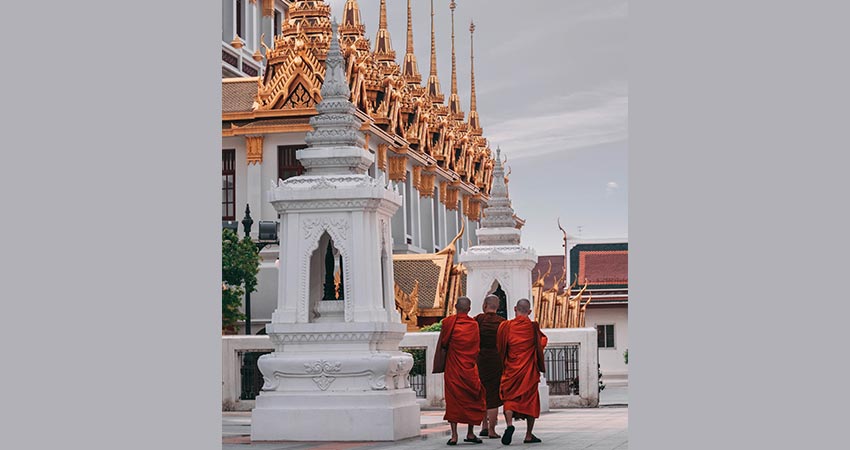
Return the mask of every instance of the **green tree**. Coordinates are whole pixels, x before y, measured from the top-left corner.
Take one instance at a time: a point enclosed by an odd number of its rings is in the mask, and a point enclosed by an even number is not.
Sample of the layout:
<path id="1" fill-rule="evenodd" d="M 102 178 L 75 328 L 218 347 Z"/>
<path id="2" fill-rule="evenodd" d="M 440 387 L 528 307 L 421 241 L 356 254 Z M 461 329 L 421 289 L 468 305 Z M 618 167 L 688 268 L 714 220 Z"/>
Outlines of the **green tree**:
<path id="1" fill-rule="evenodd" d="M 441 331 L 442 319 L 439 322 L 423 327 L 418 331 L 425 332 L 437 332 Z"/>
<path id="2" fill-rule="evenodd" d="M 233 331 L 238 321 L 246 318 L 240 311 L 243 296 L 245 292 L 255 292 L 260 260 L 256 245 L 247 236 L 241 240 L 233 231 L 225 229 L 222 233 L 222 327 L 223 331 Z"/>

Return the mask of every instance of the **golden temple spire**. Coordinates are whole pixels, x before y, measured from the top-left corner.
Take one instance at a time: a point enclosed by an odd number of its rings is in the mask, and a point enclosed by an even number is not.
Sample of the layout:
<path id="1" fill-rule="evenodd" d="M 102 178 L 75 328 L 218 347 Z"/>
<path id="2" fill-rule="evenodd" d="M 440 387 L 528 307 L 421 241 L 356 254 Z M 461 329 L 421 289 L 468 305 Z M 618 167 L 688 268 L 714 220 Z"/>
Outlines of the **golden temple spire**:
<path id="1" fill-rule="evenodd" d="M 471 21 L 469 31 L 470 29 L 470 39 L 471 79 L 470 109 L 469 118 L 469 123 L 472 134 L 481 135 L 481 128 L 477 108 L 474 72 L 474 33 L 475 27 L 474 22 Z"/>
<path id="2" fill-rule="evenodd" d="M 347 0 L 344 6 L 342 21 L 340 28 L 346 27 L 357 28 L 363 27 L 360 13 L 359 6 L 356 0 Z"/>
<path id="3" fill-rule="evenodd" d="M 359 7 L 357 0 L 347 0 L 344 6 L 342 18 L 342 22 L 339 26 L 340 40 L 344 49 L 349 49 L 352 45 L 360 52 L 368 53 L 370 50 L 368 39 L 365 38 L 365 26 L 362 22 Z"/>
<path id="4" fill-rule="evenodd" d="M 463 113 L 461 110 L 460 101 L 458 93 L 456 67 L 455 43 L 454 22 L 454 13 L 456 6 L 456 2 L 453 0 L 450 3 L 451 16 L 452 32 L 451 36 L 452 44 L 452 51 L 451 58 L 452 62 L 451 85 L 451 92 L 449 100 L 449 109 L 452 116 L 458 120 L 463 120 Z"/>
<path id="5" fill-rule="evenodd" d="M 379 26 L 375 41 L 375 56 L 378 61 L 387 62 L 395 60 L 395 53 L 392 48 L 390 36 L 387 26 L 386 0 L 381 0 L 380 5 L 380 15 Z"/>
<path id="6" fill-rule="evenodd" d="M 426 85 L 428 94 L 434 103 L 443 103 L 444 97 L 440 90 L 439 81 L 437 74 L 436 51 L 434 23 L 434 11 L 433 0 L 431 0 L 431 48 L 430 75 Z"/>
<path id="7" fill-rule="evenodd" d="M 407 39 L 406 52 L 402 72 L 402 77 L 407 83 L 419 85 L 421 82 L 421 76 L 419 72 L 416 57 L 414 51 L 414 46 L 412 26 L 411 0 L 407 0 Z"/>

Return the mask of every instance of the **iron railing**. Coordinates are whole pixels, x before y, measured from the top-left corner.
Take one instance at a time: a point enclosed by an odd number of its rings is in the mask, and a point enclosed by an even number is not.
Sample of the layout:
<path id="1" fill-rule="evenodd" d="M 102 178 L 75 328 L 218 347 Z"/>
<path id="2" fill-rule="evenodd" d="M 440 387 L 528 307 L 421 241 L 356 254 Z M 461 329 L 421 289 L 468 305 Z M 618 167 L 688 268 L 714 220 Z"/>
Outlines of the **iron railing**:
<path id="1" fill-rule="evenodd" d="M 545 377 L 550 390 L 550 395 L 578 395 L 579 391 L 579 360 L 578 356 L 579 344 L 565 344 L 567 345 L 547 346 L 544 352 L 544 357 L 546 369 Z"/>
<path id="2" fill-rule="evenodd" d="M 426 360 L 425 362 L 427 347 L 402 347 L 401 350 L 411 354 L 414 360 L 414 364 L 410 372 L 409 377 L 411 387 L 419 398 L 426 398 L 427 389 L 426 388 Z"/>
<path id="3" fill-rule="evenodd" d="M 259 394 L 263 384 L 263 377 L 257 365 L 258 358 L 263 354 L 272 353 L 269 351 L 256 351 L 252 352 L 244 352 L 241 356 L 242 364 L 240 369 L 241 379 L 241 389 L 240 400 L 254 400 Z"/>

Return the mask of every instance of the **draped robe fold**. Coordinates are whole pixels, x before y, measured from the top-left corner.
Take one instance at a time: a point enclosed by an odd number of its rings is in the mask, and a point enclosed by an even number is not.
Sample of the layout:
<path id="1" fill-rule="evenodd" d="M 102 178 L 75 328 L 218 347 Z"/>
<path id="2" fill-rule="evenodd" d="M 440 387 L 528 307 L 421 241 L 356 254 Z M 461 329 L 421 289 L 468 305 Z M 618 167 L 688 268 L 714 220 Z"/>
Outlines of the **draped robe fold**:
<path id="1" fill-rule="evenodd" d="M 502 322 L 497 333 L 497 346 L 502 362 L 503 369 L 500 384 L 500 394 L 505 410 L 514 411 L 514 418 L 539 417 L 540 409 L 540 403 L 538 391 L 540 376 L 537 365 L 534 334 L 537 328 L 540 338 L 540 346 L 545 347 L 548 339 L 527 316 L 518 316 L 514 319 Z"/>
<path id="2" fill-rule="evenodd" d="M 480 341 L 478 323 L 466 314 L 460 313 L 443 320 L 441 332 L 438 345 L 447 346 L 446 363 L 444 374 L 444 386 L 446 405 L 444 420 L 451 422 L 477 425 L 482 422 L 486 412 L 485 397 L 485 391 L 479 379 L 477 363 Z"/>

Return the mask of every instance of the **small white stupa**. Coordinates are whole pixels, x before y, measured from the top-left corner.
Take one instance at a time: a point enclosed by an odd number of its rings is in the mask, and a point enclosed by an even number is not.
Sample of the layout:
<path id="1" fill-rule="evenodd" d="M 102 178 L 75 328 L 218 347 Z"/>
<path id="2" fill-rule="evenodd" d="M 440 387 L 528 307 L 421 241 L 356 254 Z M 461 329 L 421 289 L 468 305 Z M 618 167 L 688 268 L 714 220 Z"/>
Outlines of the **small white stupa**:
<path id="1" fill-rule="evenodd" d="M 532 284 L 531 273 L 537 262 L 537 257 L 534 249 L 520 245 L 521 231 L 517 226 L 505 181 L 505 174 L 500 155 L 498 147 L 488 205 L 483 211 L 482 227 L 476 231 L 478 244 L 459 254 L 459 261 L 467 268 L 467 295 L 472 301 L 471 316 L 481 313 L 483 298 L 500 290 L 505 294 L 507 318 L 512 319 L 515 315 L 513 307 L 519 299 L 524 298 L 533 301 L 531 289 Z"/>
<path id="2" fill-rule="evenodd" d="M 420 411 L 407 377 L 414 361 L 410 355 L 400 351 L 398 346 L 406 330 L 395 308 L 390 225 L 392 216 L 402 203 L 401 195 L 367 173 L 375 158 L 366 148 L 345 77 L 343 56 L 338 42 L 337 25 L 333 22 L 331 43 L 326 62 L 326 71 L 316 115 L 309 121 L 314 129 L 306 135 L 307 148 L 296 154 L 306 173 L 274 184 L 268 198 L 281 215 L 279 288 L 278 305 L 266 330 L 276 350 L 260 358 L 258 364 L 265 381 L 252 414 L 251 440 L 342 441 L 381 441 L 402 439 L 420 435 Z"/>

